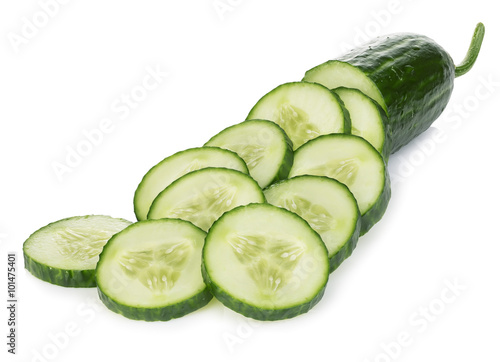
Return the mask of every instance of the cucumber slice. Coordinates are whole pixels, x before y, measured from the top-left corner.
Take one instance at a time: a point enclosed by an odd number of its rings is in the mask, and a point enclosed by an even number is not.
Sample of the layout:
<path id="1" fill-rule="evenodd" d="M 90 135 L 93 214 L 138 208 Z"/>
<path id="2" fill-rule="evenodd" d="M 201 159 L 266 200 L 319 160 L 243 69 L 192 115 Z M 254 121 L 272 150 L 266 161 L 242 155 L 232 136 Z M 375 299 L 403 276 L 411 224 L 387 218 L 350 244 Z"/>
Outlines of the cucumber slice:
<path id="1" fill-rule="evenodd" d="M 248 317 L 260 320 L 275 320 L 291 318 L 310 310 L 323 296 L 329 273 L 329 262 L 326 248 L 319 235 L 301 218 L 292 212 L 267 204 L 252 204 L 236 208 L 226 213 L 214 223 L 207 236 L 203 250 L 202 272 L 205 281 L 214 296 L 229 308 Z"/>
<path id="2" fill-rule="evenodd" d="M 223 213 L 237 206 L 253 203 L 266 202 L 263 193 L 256 181 L 244 173 L 230 169 L 210 167 L 188 173 L 175 181 L 171 184 L 155 198 L 148 214 L 148 219 L 177 218 L 190 221 L 203 230 L 207 231 L 215 220 L 219 218 Z"/>
<path id="3" fill-rule="evenodd" d="M 325 87 L 319 84 L 303 82 L 291 82 L 279 86 L 262 97 L 252 109 L 246 119 L 266 119 L 277 123 L 286 133 L 293 143 L 294 150 L 309 140 L 324 134 L 350 132 L 350 123 L 348 115 L 337 96 L 331 92 Z"/>
<path id="4" fill-rule="evenodd" d="M 228 127 L 210 139 L 204 146 L 215 146 L 230 150 L 237 153 L 246 163 L 248 167 L 250 175 L 255 179 L 262 188 L 266 187 L 272 183 L 286 178 L 293 162 L 293 150 L 292 143 L 286 134 L 276 123 L 266 120 L 248 120 L 241 123 Z"/>
<path id="5" fill-rule="evenodd" d="M 365 234 L 373 225 L 381 219 L 388 205 L 390 197 L 390 186 L 389 177 L 385 162 L 380 154 L 372 145 L 362 138 L 354 135 L 333 134 L 319 137 L 305 144 L 295 152 L 294 161 L 289 177 L 308 174 L 333 178 L 345 184 L 356 198 L 361 214 L 361 235 Z"/>
<path id="6" fill-rule="evenodd" d="M 312 228 L 320 235 L 327 248 L 330 261 L 330 272 L 334 271 L 345 259 L 351 255 L 357 243 L 361 227 L 360 212 L 356 200 L 353 195 L 345 185 L 338 181 L 327 177 L 304 175 L 279 182 L 264 190 L 266 200 L 273 205 L 284 208 L 295 213 L 307 221 Z"/>
<path id="7" fill-rule="evenodd" d="M 387 114 L 387 107 L 382 94 L 376 84 L 358 68 L 346 62 L 335 60 L 331 60 L 317 66 L 307 71 L 302 81 L 319 83 L 330 89 L 341 87 L 356 88 L 377 102 L 384 110 Z"/>
<path id="8" fill-rule="evenodd" d="M 175 180 L 184 175 L 192 171 L 208 167 L 222 167 L 234 169 L 248 174 L 248 169 L 244 161 L 233 152 L 214 147 L 201 147 L 199 148 L 193 148 L 178 152 L 166 158 L 156 165 L 147 172 L 138 186 L 134 196 L 134 209 L 137 220 L 146 220 L 148 212 L 153 201 L 159 193 Z"/>
<path id="9" fill-rule="evenodd" d="M 96 279 L 100 298 L 109 309 L 131 319 L 151 321 L 164 321 L 183 316 L 206 305 L 212 297 L 203 281 L 200 268 L 202 248 L 206 234 L 189 222 L 176 219 L 139 221 L 112 237 L 102 252 L 97 266 Z"/>
<path id="10" fill-rule="evenodd" d="M 36 277 L 53 284 L 66 287 L 95 287 L 95 268 L 103 247 L 112 235 L 120 231 L 131 224 L 129 221 L 102 215 L 90 215 L 88 216 L 78 216 L 60 220 L 47 225 L 34 232 L 23 244 L 23 249 L 25 268 Z"/>
<path id="11" fill-rule="evenodd" d="M 346 108 L 349 112 L 351 123 L 351 134 L 360 136 L 370 142 L 386 160 L 390 153 L 390 147 L 386 139 L 385 125 L 387 122 L 387 116 L 385 112 L 378 103 L 357 89 L 344 87 L 340 87 L 333 90 L 342 100 Z"/>

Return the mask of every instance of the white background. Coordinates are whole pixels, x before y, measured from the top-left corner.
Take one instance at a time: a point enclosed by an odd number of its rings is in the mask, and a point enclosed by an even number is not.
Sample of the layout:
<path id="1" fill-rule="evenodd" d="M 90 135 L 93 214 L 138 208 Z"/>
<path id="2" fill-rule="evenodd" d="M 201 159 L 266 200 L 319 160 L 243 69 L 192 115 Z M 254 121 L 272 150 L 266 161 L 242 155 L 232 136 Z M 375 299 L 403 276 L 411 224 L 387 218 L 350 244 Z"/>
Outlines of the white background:
<path id="1" fill-rule="evenodd" d="M 201 359 L 224 361 L 286 360 L 373 361 L 491 361 L 499 359 L 500 321 L 498 206 L 500 201 L 498 164 L 500 124 L 497 108 L 500 90 L 498 13 L 490 0 L 445 2 L 396 0 L 358 1 L 220 1 L 232 9 L 219 16 L 212 0 L 180 1 L 69 1 L 44 18 L 39 1 L 3 1 L 0 7 L 0 207 L 0 346 L 1 360 L 30 361 L 177 361 Z M 178 150 L 199 146 L 226 126 L 242 121 L 256 100 L 280 83 L 301 79 L 306 70 L 343 52 L 347 45 L 356 45 L 363 37 L 405 31 L 425 34 L 439 42 L 458 63 L 464 56 L 476 22 L 483 21 L 487 29 L 483 50 L 472 72 L 458 79 L 448 109 L 430 130 L 390 160 L 390 170 L 393 177 L 393 196 L 384 219 L 363 238 L 352 256 L 332 275 L 323 300 L 309 313 L 284 322 L 251 322 L 213 301 L 205 308 L 178 320 L 152 323 L 132 321 L 106 310 L 99 301 L 95 289 L 68 289 L 41 282 L 23 269 L 22 243 L 32 232 L 50 222 L 73 215 L 106 214 L 133 220 L 132 196 L 143 175 L 152 165 Z M 6 262 L 8 250 L 18 252 L 18 355 L 14 358 L 6 353 Z M 97 128 L 104 117 L 114 122 L 110 132 L 59 179 L 53 169 L 55 162 L 64 163 L 70 148 L 74 149 L 85 139 L 84 132 Z M 127 114 L 111 109 L 123 94 L 137 93 L 149 67 L 170 73 Z M 32 22 L 36 17 L 39 27 L 16 47 L 12 40 L 23 36 L 24 18 Z M 74 330 L 73 336 L 63 337 L 66 328 Z M 459 285 L 459 290 L 449 290 L 449 283 Z M 431 308 L 426 318 L 421 308 Z"/>

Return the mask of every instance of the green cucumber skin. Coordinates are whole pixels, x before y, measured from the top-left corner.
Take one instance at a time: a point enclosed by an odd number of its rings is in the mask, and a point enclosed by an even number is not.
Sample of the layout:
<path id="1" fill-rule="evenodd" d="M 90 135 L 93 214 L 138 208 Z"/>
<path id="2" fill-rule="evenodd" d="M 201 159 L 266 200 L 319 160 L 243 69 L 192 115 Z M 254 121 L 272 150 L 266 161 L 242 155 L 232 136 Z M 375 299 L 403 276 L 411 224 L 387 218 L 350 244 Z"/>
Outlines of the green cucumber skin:
<path id="1" fill-rule="evenodd" d="M 371 79 L 381 92 L 387 107 L 388 116 L 387 131 L 391 144 L 391 153 L 395 152 L 426 130 L 439 116 L 445 108 L 451 96 L 454 84 L 455 68 L 452 58 L 444 49 L 431 39 L 425 36 L 407 33 L 399 33 L 376 38 L 364 45 L 356 48 L 337 59 L 355 66 Z"/>
<path id="2" fill-rule="evenodd" d="M 390 145 L 388 139 L 387 129 L 388 119 L 386 111 L 375 100 L 369 97 L 365 94 L 366 97 L 370 99 L 371 102 L 378 110 L 383 122 L 385 138 L 383 146 L 379 153 L 381 153 L 384 159 L 387 163 L 390 153 L 391 153 Z M 337 90 L 350 89 L 346 87 L 337 87 L 339 88 L 332 89 L 332 92 L 336 93 Z M 346 112 L 348 113 L 348 111 L 346 108 Z M 351 122 L 351 126 L 352 128 L 352 124 Z"/>
<path id="3" fill-rule="evenodd" d="M 271 123 L 280 129 L 285 138 L 287 148 L 285 154 L 284 160 L 273 179 L 271 180 L 270 185 L 274 183 L 287 178 L 293 163 L 293 159 L 294 153 L 293 148 L 293 144 L 291 140 L 283 129 L 276 123 L 268 120 L 254 119 L 247 119 L 241 123 L 248 122 L 267 122 Z M 215 147 L 208 144 L 219 135 L 230 128 L 238 126 L 240 124 L 236 124 L 225 129 L 215 135 L 209 140 L 205 143 L 203 147 Z M 231 151 L 235 153 L 237 152 Z"/>
<path id="4" fill-rule="evenodd" d="M 24 252 L 24 263 L 25 267 L 31 274 L 37 278 L 55 285 L 66 287 L 87 288 L 96 287 L 95 273 L 95 269 L 87 270 L 68 270 L 50 267 L 40 263 L 31 258 Z"/>
<path id="5" fill-rule="evenodd" d="M 337 100 L 341 108 L 342 112 L 344 116 L 344 131 L 341 133 L 347 134 L 351 134 L 352 129 L 352 125 L 350 116 L 349 112 L 345 106 L 345 105 L 341 98 L 332 90 L 330 90 L 330 91 Z"/>
<path id="6" fill-rule="evenodd" d="M 203 280 L 214 297 L 227 307 L 245 316 L 246 317 L 262 321 L 271 321 L 289 319 L 305 313 L 312 309 L 322 298 L 326 287 L 326 283 L 321 289 L 309 302 L 288 308 L 276 310 L 259 308 L 241 302 L 231 296 L 222 288 L 211 280 L 206 270 L 205 264 L 202 262 L 202 272 Z"/>
<path id="7" fill-rule="evenodd" d="M 217 149 L 222 150 L 218 147 L 203 146 L 203 147 L 190 148 L 185 150 L 179 151 L 165 158 L 161 161 L 156 164 L 148 170 L 141 180 L 134 193 L 133 203 L 134 211 L 137 221 L 144 220 L 140 216 L 138 212 L 138 198 L 139 192 L 141 188 L 147 180 L 148 175 L 156 169 L 162 167 L 163 163 L 167 162 L 172 158 L 181 154 L 191 152 L 205 148 Z M 246 175 L 250 173 L 245 162 L 241 159 L 241 165 L 244 167 Z M 225 149 L 223 151 L 230 152 L 234 154 L 239 158 L 240 158 L 235 152 Z"/>
<path id="8" fill-rule="evenodd" d="M 348 258 L 356 247 L 361 233 L 361 215 L 358 207 L 357 212 L 357 219 L 356 224 L 348 241 L 339 249 L 335 255 L 329 256 L 329 269 L 330 273 L 337 269 L 344 260 Z M 328 176 L 321 176 L 302 175 L 291 178 L 290 180 L 296 179 L 319 178 L 324 178 L 328 179 Z M 334 179 L 333 180 L 341 185 L 352 195 L 347 186 L 339 181 Z M 280 184 L 274 184 L 265 189 L 267 189 L 275 187 Z M 280 182 L 287 182 L 285 180 Z M 351 197 L 355 200 L 354 196 Z M 287 211 L 294 212 L 289 210 Z M 299 217 L 301 216 L 297 214 Z"/>
<path id="9" fill-rule="evenodd" d="M 108 309 L 129 319 L 147 321 L 166 321 L 184 316 L 203 307 L 210 302 L 213 297 L 206 285 L 201 291 L 189 298 L 174 304 L 158 307 L 151 308 L 131 306 L 116 301 L 115 299 L 107 296 L 102 290 L 97 282 L 97 290 L 100 299 Z M 99 264 L 103 262 L 108 251 L 108 246 L 111 245 L 120 233 L 118 233 L 111 237 L 104 247 L 99 259 L 96 270 L 99 270 Z M 135 227 L 140 223 L 155 223 L 159 220 L 145 220 L 130 225 L 128 228 Z M 179 219 L 167 219 L 171 222 L 185 223 L 200 229 L 187 221 Z M 99 277 L 97 275 L 96 282 Z M 126 231 L 125 228 L 122 232 Z"/>
<path id="10" fill-rule="evenodd" d="M 336 254 L 329 258 L 330 268 L 330 274 L 334 271 L 350 256 L 356 247 L 360 236 L 362 235 L 361 232 L 362 221 L 360 216 L 357 220 L 356 226 L 350 239 L 338 250 Z"/>
<path id="11" fill-rule="evenodd" d="M 293 163 L 294 152 L 293 149 L 293 144 L 291 140 L 285 132 L 279 125 L 275 123 L 282 132 L 284 134 L 287 147 L 284 159 L 278 171 L 272 180 L 270 184 L 283 180 L 287 178 Z"/>
<path id="12" fill-rule="evenodd" d="M 318 291 L 315 296 L 308 301 L 288 308 L 274 309 L 266 309 L 254 306 L 240 301 L 232 296 L 210 278 L 209 274 L 206 269 L 205 260 L 205 255 L 207 248 L 207 243 L 210 231 L 208 231 L 204 246 L 202 252 L 202 258 L 201 269 L 203 280 L 208 289 L 213 296 L 224 305 L 230 309 L 249 318 L 262 321 L 272 321 L 289 319 L 308 312 L 322 299 L 329 279 L 329 273 L 325 275 L 325 279 L 324 283 Z M 251 207 L 255 205 L 263 205 L 254 203 L 255 204 L 242 205 L 228 211 L 222 215 L 219 219 L 220 220 L 228 213 L 235 211 L 240 208 Z M 302 218 L 293 212 L 283 209 L 286 212 L 292 214 L 299 220 L 304 223 L 310 228 L 309 224 Z M 326 257 L 328 258 L 328 252 L 325 244 L 322 243 Z M 264 204 L 270 207 L 276 206 L 266 203 Z M 319 234 L 311 228 L 311 229 L 320 238 Z"/>
<path id="13" fill-rule="evenodd" d="M 132 320 L 155 321 L 167 321 L 173 319 L 182 317 L 203 307 L 209 303 L 212 298 L 212 294 L 206 288 L 202 291 L 189 299 L 173 305 L 155 308 L 144 308 L 132 307 L 125 305 L 119 303 L 107 296 L 97 287 L 99 297 L 105 306 L 112 311 L 125 317 Z"/>
<path id="14" fill-rule="evenodd" d="M 96 271 L 95 269 L 83 270 L 72 270 L 56 268 L 40 263 L 28 256 L 24 249 L 24 244 L 36 233 L 41 230 L 52 227 L 58 223 L 73 219 L 80 216 L 73 217 L 70 217 L 50 223 L 37 230 L 27 239 L 23 245 L 24 266 L 31 274 L 39 279 L 58 286 L 80 288 L 87 288 L 96 287 L 96 281 L 95 277 Z M 81 218 L 87 218 L 95 216 L 107 216 L 105 215 L 86 215 Z M 132 222 L 122 218 L 115 218 L 130 224 L 132 224 Z"/>
<path id="15" fill-rule="evenodd" d="M 379 109 L 379 113 L 383 121 L 385 137 L 384 144 L 380 153 L 386 162 L 387 164 L 389 157 L 391 153 L 391 141 L 389 138 L 388 131 L 387 131 L 389 120 L 387 114 L 383 108 L 374 100 L 372 100 L 373 104 Z"/>
<path id="16" fill-rule="evenodd" d="M 390 178 L 387 166 L 385 168 L 385 182 L 384 187 L 382 193 L 377 200 L 374 206 L 363 215 L 361 217 L 361 225 L 360 236 L 362 236 L 368 232 L 373 226 L 381 220 L 388 206 L 391 196 L 391 189 Z"/>
<path id="17" fill-rule="evenodd" d="M 284 160 L 279 169 L 277 173 L 271 182 L 271 184 L 287 178 L 291 168 L 293 164 L 293 159 L 294 155 L 293 146 L 292 142 L 281 127 L 280 128 L 283 132 L 285 134 L 285 138 L 287 145 L 287 150 L 285 154 Z"/>
<path id="18" fill-rule="evenodd" d="M 388 206 L 391 196 L 391 186 L 389 173 L 386 161 L 385 161 L 383 156 L 369 143 L 361 137 L 356 135 L 334 134 L 330 134 L 326 135 L 322 135 L 314 139 L 307 142 L 294 152 L 298 152 L 303 147 L 309 147 L 308 143 L 319 139 L 333 137 L 355 137 L 361 139 L 369 145 L 369 147 L 373 149 L 374 153 L 379 157 L 384 164 L 384 186 L 382 191 L 375 203 L 368 211 L 361 215 L 361 227 L 359 236 L 362 236 L 368 232 L 375 224 L 381 220 Z"/>

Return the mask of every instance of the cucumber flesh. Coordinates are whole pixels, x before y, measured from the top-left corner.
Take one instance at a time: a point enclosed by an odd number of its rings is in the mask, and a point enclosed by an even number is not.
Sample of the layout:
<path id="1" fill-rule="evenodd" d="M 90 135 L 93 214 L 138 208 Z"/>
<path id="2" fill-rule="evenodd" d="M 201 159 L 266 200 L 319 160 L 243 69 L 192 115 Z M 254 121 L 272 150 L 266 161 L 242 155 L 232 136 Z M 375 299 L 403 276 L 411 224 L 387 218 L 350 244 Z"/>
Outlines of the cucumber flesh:
<path id="1" fill-rule="evenodd" d="M 212 297 L 202 279 L 200 266 L 202 249 L 206 233 L 186 221 L 175 219 L 139 221 L 112 237 L 104 248 L 97 266 L 96 277 L 99 295 L 104 304 L 113 311 L 131 319 L 152 321 L 159 320 L 164 321 L 180 317 L 200 308 L 208 303 Z"/>
<path id="2" fill-rule="evenodd" d="M 362 138 L 354 135 L 334 134 L 322 136 L 305 144 L 295 152 L 294 161 L 289 177 L 301 175 L 308 175 L 326 176 L 337 180 L 345 184 L 353 194 L 357 201 L 361 214 L 361 235 L 365 234 L 373 225 L 381 219 L 387 207 L 390 196 L 390 188 L 389 177 L 385 162 L 380 154 L 372 145 Z"/>
<path id="3" fill-rule="evenodd" d="M 279 180 L 286 178 L 293 162 L 293 150 L 292 143 L 286 134 L 276 123 L 265 120 L 248 120 L 241 123 L 228 127 L 210 139 L 205 145 L 218 147 L 230 150 L 238 154 L 246 163 L 250 174 L 258 183 L 263 188 Z"/>
<path id="4" fill-rule="evenodd" d="M 150 169 L 145 175 L 136 190 L 134 197 L 134 210 L 138 221 L 145 220 L 153 201 L 159 193 L 175 180 L 184 175 L 192 171 L 208 167 L 222 167 L 234 169 L 248 174 L 248 169 L 244 161 L 233 152 L 214 147 L 202 147 L 200 148 L 193 148 L 178 152 L 166 158 Z"/>
<path id="5" fill-rule="evenodd" d="M 23 248 L 25 268 L 38 278 L 53 284 L 68 287 L 95 287 L 95 268 L 103 247 L 112 235 L 120 231 L 132 223 L 127 220 L 100 215 L 90 215 L 88 216 L 78 216 L 60 220 L 43 227 L 32 234 L 24 243 Z"/>
<path id="6" fill-rule="evenodd" d="M 284 208 L 295 213 L 307 221 L 312 228 L 320 235 L 327 248 L 330 261 L 330 272 L 334 271 L 352 252 L 356 246 L 360 232 L 361 222 L 361 215 L 355 198 L 346 186 L 338 181 L 327 177 L 304 175 L 279 182 L 264 190 L 265 197 L 270 204 Z"/>
<path id="7" fill-rule="evenodd" d="M 345 87 L 357 89 L 373 99 L 387 112 L 387 107 L 384 98 L 376 84 L 366 75 L 356 67 L 346 62 L 335 60 L 331 60 L 317 66 L 307 71 L 302 81 L 319 83 L 330 89 L 334 89 L 340 87 Z"/>
<path id="8" fill-rule="evenodd" d="M 249 176 L 241 172 L 231 169 L 210 167 L 188 173 L 175 181 L 171 184 L 155 198 L 148 214 L 148 219 L 177 218 L 190 221 L 195 225 L 206 231 L 211 227 L 212 223 L 216 220 L 225 212 L 237 206 L 253 203 L 266 202 L 262 190 L 256 182 Z"/>
<path id="9" fill-rule="evenodd" d="M 319 84 L 303 82 L 293 82 L 280 85 L 262 97 L 251 110 L 246 119 L 265 119 L 277 123 L 286 133 L 292 141 L 294 150 L 309 140 L 324 134 L 350 132 L 350 123 L 340 100 L 326 88 Z"/>
<path id="10" fill-rule="evenodd" d="M 329 273 L 329 264 L 326 247 L 317 233 L 301 218 L 292 212 L 267 204 L 252 204 L 236 208 L 226 213 L 214 223 L 207 236 L 203 252 L 202 272 L 206 283 L 214 296 L 229 308 L 248 317 L 261 320 L 274 320 L 290 318 L 308 311 L 322 298 Z"/>
<path id="11" fill-rule="evenodd" d="M 357 89 L 342 87 L 332 89 L 341 99 L 349 113 L 351 121 L 351 134 L 360 136 L 369 142 L 387 159 L 390 153 L 390 147 L 386 139 L 385 125 L 387 122 L 387 116 L 385 112 L 378 103 Z"/>

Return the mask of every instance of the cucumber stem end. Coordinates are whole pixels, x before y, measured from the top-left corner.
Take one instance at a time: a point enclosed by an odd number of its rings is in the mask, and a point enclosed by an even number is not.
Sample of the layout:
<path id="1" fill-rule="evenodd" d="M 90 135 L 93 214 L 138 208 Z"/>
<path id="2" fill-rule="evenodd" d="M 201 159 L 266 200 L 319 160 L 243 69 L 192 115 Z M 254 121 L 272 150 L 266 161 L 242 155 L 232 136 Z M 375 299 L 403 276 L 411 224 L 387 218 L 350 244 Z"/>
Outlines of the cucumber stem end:
<path id="1" fill-rule="evenodd" d="M 455 78 L 459 77 L 467 73 L 473 66 L 478 56 L 481 47 L 485 32 L 485 27 L 480 21 L 476 26 L 469 48 L 465 57 L 463 61 L 459 65 L 455 66 Z"/>

